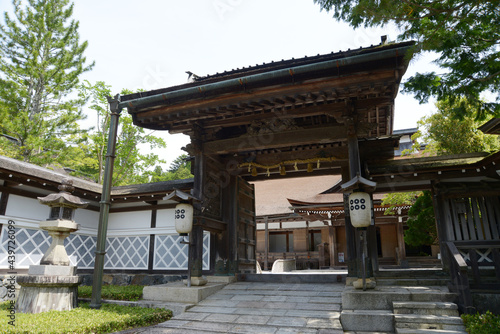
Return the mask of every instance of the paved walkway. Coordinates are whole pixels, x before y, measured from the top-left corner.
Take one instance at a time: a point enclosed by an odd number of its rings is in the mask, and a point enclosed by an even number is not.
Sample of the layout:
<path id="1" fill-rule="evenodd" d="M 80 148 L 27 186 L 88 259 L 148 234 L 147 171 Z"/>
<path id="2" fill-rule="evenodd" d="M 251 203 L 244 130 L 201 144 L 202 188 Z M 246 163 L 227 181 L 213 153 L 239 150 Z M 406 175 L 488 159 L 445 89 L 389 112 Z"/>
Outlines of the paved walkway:
<path id="1" fill-rule="evenodd" d="M 238 282 L 229 285 L 220 291 L 197 304 L 186 312 L 179 315 L 166 322 L 150 327 L 126 331 L 126 333 L 149 333 L 153 334 L 174 333 L 269 333 L 276 334 L 295 333 L 338 334 L 343 332 L 339 319 L 341 307 L 341 294 L 344 288 L 345 283 L 331 284 L 313 284 Z"/>

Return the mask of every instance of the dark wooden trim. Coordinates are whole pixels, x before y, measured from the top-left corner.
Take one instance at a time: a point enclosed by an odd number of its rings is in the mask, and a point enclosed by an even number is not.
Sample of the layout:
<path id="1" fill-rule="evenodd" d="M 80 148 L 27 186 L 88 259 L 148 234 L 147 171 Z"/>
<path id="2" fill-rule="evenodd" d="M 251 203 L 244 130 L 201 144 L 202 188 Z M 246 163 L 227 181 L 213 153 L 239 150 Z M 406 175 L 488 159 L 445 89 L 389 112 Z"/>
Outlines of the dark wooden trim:
<path id="1" fill-rule="evenodd" d="M 10 187 L 0 186 L 0 191 L 3 193 L 11 194 L 34 199 L 37 199 L 37 197 L 44 196 L 43 194 L 39 194 L 24 190 L 12 188 Z M 95 211 L 99 212 L 99 208 L 98 204 L 94 204 L 90 203 L 89 204 L 86 208 L 88 210 Z"/>
<path id="2" fill-rule="evenodd" d="M 0 203 L 0 215 L 4 215 L 6 214 L 7 204 L 8 206 L 9 193 L 6 191 L 1 190 Z M 5 186 L 4 184 L 3 188 Z"/>
<path id="3" fill-rule="evenodd" d="M 227 228 L 227 223 L 212 218 L 200 216 L 195 216 L 194 219 L 194 225 L 196 226 L 200 226 L 205 230 L 212 232 L 219 233 L 225 231 Z"/>
<path id="4" fill-rule="evenodd" d="M 148 267 L 148 271 L 152 271 L 154 267 L 154 263 L 155 245 L 155 234 L 151 234 L 150 236 L 149 247 Z"/>
<path id="5" fill-rule="evenodd" d="M 456 247 L 461 248 L 500 248 L 500 240 L 481 240 L 477 241 L 453 241 Z"/>
<path id="6" fill-rule="evenodd" d="M 159 204 L 161 205 L 157 205 L 151 206 L 152 205 L 138 206 L 131 207 L 115 208 L 111 207 L 110 212 L 111 213 L 125 212 L 138 211 L 160 210 L 165 209 L 170 209 L 175 208 L 176 204 Z"/>
<path id="7" fill-rule="evenodd" d="M 148 270 L 153 270 L 154 266 L 154 262 L 155 244 L 155 234 L 150 234 L 149 247 L 148 268 Z M 151 220 L 150 227 L 152 228 L 156 228 L 157 216 L 157 211 L 156 206 L 155 208 L 151 210 Z"/>
<path id="8" fill-rule="evenodd" d="M 324 142 L 337 141 L 346 138 L 347 134 L 344 125 L 337 125 L 328 127 L 280 132 L 260 135 L 244 135 L 237 138 L 233 138 L 220 140 L 204 143 L 203 148 L 207 154 L 225 154 L 255 150 L 261 150 L 271 148 L 277 148 L 298 145 L 314 144 Z M 273 140 L 262 140 L 262 138 L 269 138 Z"/>

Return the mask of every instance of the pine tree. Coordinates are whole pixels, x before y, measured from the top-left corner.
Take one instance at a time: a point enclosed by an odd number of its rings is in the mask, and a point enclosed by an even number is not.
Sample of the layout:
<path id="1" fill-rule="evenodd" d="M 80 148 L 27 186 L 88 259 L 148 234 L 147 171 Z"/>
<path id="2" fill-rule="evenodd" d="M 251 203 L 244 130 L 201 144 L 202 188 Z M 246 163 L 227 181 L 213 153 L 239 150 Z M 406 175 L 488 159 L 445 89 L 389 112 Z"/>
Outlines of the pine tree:
<path id="1" fill-rule="evenodd" d="M 23 8 L 21 0 L 13 0 L 14 14 L 12 18 L 7 12 L 4 16 L 4 25 L 0 25 L 0 132 L 1 153 L 17 159 L 43 165 L 63 160 L 69 143 L 80 130 L 77 121 L 86 118 L 80 109 L 84 101 L 69 96 L 79 83 L 79 76 L 93 67 L 93 63 L 87 65 L 84 53 L 87 47 L 87 42 L 80 42 L 78 31 L 79 23 L 71 18 L 74 5 L 67 0 L 28 0 Z"/>

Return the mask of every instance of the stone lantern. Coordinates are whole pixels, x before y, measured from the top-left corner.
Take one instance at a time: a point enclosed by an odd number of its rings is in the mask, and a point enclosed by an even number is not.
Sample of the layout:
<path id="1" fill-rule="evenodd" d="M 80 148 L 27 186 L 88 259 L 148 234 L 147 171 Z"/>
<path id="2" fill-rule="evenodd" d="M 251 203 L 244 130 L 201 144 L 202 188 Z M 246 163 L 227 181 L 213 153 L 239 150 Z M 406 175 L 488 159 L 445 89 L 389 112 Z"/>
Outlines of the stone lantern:
<path id="1" fill-rule="evenodd" d="M 71 180 L 65 179 L 58 188 L 61 192 L 50 194 L 45 197 L 38 197 L 39 203 L 50 206 L 50 214 L 48 219 L 39 223 L 40 228 L 47 231 L 52 238 L 52 242 L 49 248 L 41 259 L 40 265 L 70 266 L 70 262 L 64 244 L 64 240 L 70 233 L 79 230 L 78 224 L 73 219 L 76 208 L 85 208 L 89 203 L 83 202 L 80 198 L 71 194 L 74 189 Z"/>
<path id="2" fill-rule="evenodd" d="M 64 239 L 79 228 L 78 224 L 73 220 L 75 209 L 80 208 L 85 208 L 88 204 L 70 193 L 74 190 L 71 179 L 64 179 L 58 188 L 61 192 L 51 194 L 45 197 L 38 197 L 39 202 L 50 207 L 49 218 L 39 224 L 41 229 L 46 230 L 52 238 L 51 244 L 38 265 L 30 265 L 27 275 L 17 276 L 17 282 L 21 287 L 16 309 L 22 313 L 38 313 L 53 310 L 71 310 L 77 306 L 77 287 L 81 282 L 81 278 L 76 275 L 77 266 L 71 266 L 64 244 Z"/>

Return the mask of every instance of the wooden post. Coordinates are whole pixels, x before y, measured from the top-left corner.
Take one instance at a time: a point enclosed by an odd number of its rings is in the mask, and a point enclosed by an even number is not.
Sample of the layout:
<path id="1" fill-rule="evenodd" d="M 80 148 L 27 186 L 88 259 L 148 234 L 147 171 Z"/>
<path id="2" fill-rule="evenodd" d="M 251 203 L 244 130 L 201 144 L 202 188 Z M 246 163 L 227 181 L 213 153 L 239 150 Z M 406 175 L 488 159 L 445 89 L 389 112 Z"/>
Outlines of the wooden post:
<path id="1" fill-rule="evenodd" d="M 227 222 L 228 240 L 229 244 L 228 251 L 228 272 L 231 274 L 236 274 L 235 270 L 238 270 L 236 264 L 238 260 L 238 225 L 237 227 L 238 221 L 237 203 L 238 181 L 237 176 L 231 175 L 229 184 L 227 187 L 228 195 L 227 199 L 229 200 L 225 204 L 227 208 L 227 213 L 228 217 Z"/>
<path id="2" fill-rule="evenodd" d="M 402 219 L 401 214 L 399 209 L 398 223 L 397 221 L 396 226 L 396 231 L 397 237 L 398 251 L 397 258 L 399 263 L 396 264 L 401 265 L 405 266 L 406 260 L 406 255 L 404 237 L 404 232 Z"/>
<path id="3" fill-rule="evenodd" d="M 203 193 L 203 187 L 205 179 L 205 157 L 202 150 L 202 139 L 203 129 L 197 124 L 193 124 L 193 131 L 194 133 L 191 138 L 191 143 L 193 147 L 194 162 L 193 171 L 194 176 L 193 193 L 194 197 L 203 200 L 200 202 L 194 202 L 194 217 L 200 217 L 203 213 L 204 198 Z M 189 261 L 191 265 L 191 279 L 201 281 L 203 261 L 203 229 L 195 221 L 190 236 L 191 252 L 189 252 Z"/>
<path id="4" fill-rule="evenodd" d="M 265 251 L 264 266 L 264 270 L 266 270 L 267 271 L 269 267 L 268 265 L 269 247 L 269 235 L 268 222 L 268 218 L 266 215 L 265 220 Z"/>
<path id="5" fill-rule="evenodd" d="M 348 194 L 344 194 L 344 202 L 345 222 L 346 244 L 346 252 L 345 256 L 344 261 L 347 266 L 348 270 L 348 277 L 357 277 L 358 272 L 356 262 L 358 253 L 359 237 L 356 232 L 355 228 L 351 224 L 349 209 Z M 342 180 L 350 180 L 349 170 L 342 168 Z"/>
<path id="6" fill-rule="evenodd" d="M 334 267 L 337 263 L 337 253 L 336 232 L 336 227 L 330 225 L 329 227 L 328 225 L 329 233 L 329 241 L 330 261 L 330 267 Z"/>
<path id="7" fill-rule="evenodd" d="M 441 194 L 435 189 L 433 189 L 433 204 L 438 235 L 438 239 L 440 243 L 440 248 L 441 258 L 443 270 L 450 270 L 450 260 L 448 251 L 446 246 L 446 242 L 449 241 L 447 230 L 447 224 L 452 222 L 448 222 L 444 210 L 444 204 L 445 200 Z"/>
<path id="8" fill-rule="evenodd" d="M 368 227 L 367 232 L 368 252 L 368 256 L 371 260 L 372 267 L 373 273 L 379 270 L 378 260 L 377 237 L 377 232 L 374 220 L 375 218 L 373 196 L 374 195 L 370 194 L 371 203 L 372 221 L 372 225 Z"/>

